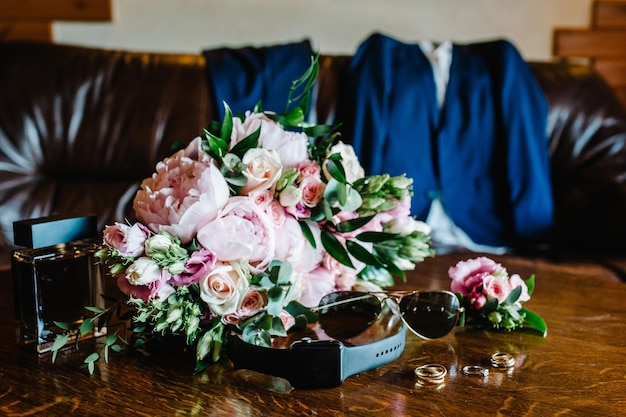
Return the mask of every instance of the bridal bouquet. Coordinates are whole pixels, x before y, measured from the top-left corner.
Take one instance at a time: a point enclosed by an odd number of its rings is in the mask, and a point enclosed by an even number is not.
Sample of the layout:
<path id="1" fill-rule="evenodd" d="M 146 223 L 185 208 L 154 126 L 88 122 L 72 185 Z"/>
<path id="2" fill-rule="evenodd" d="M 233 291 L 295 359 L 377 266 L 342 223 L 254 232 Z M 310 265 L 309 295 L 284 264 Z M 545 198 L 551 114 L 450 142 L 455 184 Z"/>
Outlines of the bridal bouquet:
<path id="1" fill-rule="evenodd" d="M 449 274 L 451 280 L 451 290 L 456 293 L 465 309 L 464 315 L 467 322 L 483 327 L 489 327 L 511 331 L 525 326 L 535 330 L 545 336 L 547 332 L 547 327 L 543 319 L 535 313 L 523 307 L 521 304 L 529 300 L 534 289 L 534 275 L 524 281 L 518 274 L 509 275 L 506 269 L 502 265 L 487 257 L 479 257 L 458 262 L 455 266 L 450 267 Z"/>
<path id="2" fill-rule="evenodd" d="M 317 125 L 305 123 L 309 96 L 318 71 L 316 58 L 308 72 L 293 84 L 287 107 L 296 106 L 282 114 L 262 110 L 260 105 L 242 115 L 234 115 L 226 103 L 224 120 L 211 124 L 187 146 L 157 164 L 155 174 L 143 181 L 133 203 L 138 223 L 117 223 L 104 228 L 104 248 L 98 253 L 132 307 L 135 335 L 182 335 L 188 345 L 195 349 L 198 371 L 217 359 L 227 331 L 236 330 L 249 343 L 269 346 L 273 337 L 284 336 L 291 328 L 300 328 L 318 320 L 312 309 L 327 292 L 351 288 L 363 282 L 380 287 L 392 285 L 394 276 L 404 277 L 404 272 L 434 253 L 430 248 L 429 226 L 410 216 L 411 179 L 404 176 L 366 175 L 352 147 L 338 140 L 337 126 Z M 92 314 L 79 329 L 67 328 L 53 348 L 54 353 L 74 334 L 100 327 L 112 316 L 112 310 L 91 309 Z M 107 337 L 105 349 L 119 350 L 124 338 L 114 334 Z M 91 373 L 100 354 L 96 352 L 85 360 Z"/>

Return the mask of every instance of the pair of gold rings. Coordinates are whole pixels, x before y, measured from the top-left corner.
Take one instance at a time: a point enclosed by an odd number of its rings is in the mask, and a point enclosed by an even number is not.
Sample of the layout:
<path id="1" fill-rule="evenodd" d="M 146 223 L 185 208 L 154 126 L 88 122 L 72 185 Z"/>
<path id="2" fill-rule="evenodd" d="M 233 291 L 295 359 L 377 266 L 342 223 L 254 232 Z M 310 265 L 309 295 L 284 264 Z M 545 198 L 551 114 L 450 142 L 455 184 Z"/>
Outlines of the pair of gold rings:
<path id="1" fill-rule="evenodd" d="M 417 367 L 415 370 L 415 373 L 419 381 L 423 383 L 432 384 L 439 384 L 443 383 L 447 374 L 447 370 L 445 366 L 437 364 L 428 364 Z"/>
<path id="2" fill-rule="evenodd" d="M 495 368 L 512 368 L 515 364 L 515 357 L 510 354 L 502 352 L 494 352 L 491 357 L 491 365 Z"/>

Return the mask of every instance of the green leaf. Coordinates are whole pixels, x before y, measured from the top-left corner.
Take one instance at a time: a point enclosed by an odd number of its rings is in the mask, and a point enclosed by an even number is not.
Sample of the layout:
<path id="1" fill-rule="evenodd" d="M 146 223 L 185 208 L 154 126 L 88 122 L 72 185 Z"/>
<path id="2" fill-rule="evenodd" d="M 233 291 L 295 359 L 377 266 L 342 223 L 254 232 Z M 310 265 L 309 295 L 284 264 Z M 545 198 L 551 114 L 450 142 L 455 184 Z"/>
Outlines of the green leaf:
<path id="1" fill-rule="evenodd" d="M 232 111 L 227 103 L 223 100 L 223 104 L 225 112 L 224 119 L 223 119 L 220 131 L 220 138 L 226 142 L 226 143 L 230 142 L 231 135 L 233 126 L 233 116 Z"/>
<path id="2" fill-rule="evenodd" d="M 330 134 L 336 130 L 341 126 L 341 122 L 337 124 L 329 125 L 314 125 L 308 126 L 304 128 L 304 132 L 307 136 L 315 138 L 323 136 Z"/>
<path id="3" fill-rule="evenodd" d="M 535 330 L 543 336 L 541 337 L 547 337 L 547 325 L 541 316 L 525 308 L 521 308 L 520 312 L 525 315 L 524 322 L 528 327 Z"/>
<path id="4" fill-rule="evenodd" d="M 301 220 L 298 222 L 301 228 L 302 232 L 304 236 L 314 249 L 316 249 L 317 245 L 313 234 L 308 224 L 305 220 Z"/>
<path id="5" fill-rule="evenodd" d="M 375 215 L 360 217 L 338 223 L 336 226 L 339 232 L 346 233 L 354 231 L 366 225 Z"/>
<path id="6" fill-rule="evenodd" d="M 93 330 L 94 326 L 94 323 L 93 318 L 85 318 L 81 324 L 79 330 L 79 332 L 81 336 L 89 333 Z"/>
<path id="7" fill-rule="evenodd" d="M 282 287 L 274 286 L 268 290 L 268 304 L 266 308 L 267 313 L 272 316 L 277 316 L 282 312 L 285 296 L 285 292 Z"/>
<path id="8" fill-rule="evenodd" d="M 492 298 L 487 300 L 482 309 L 484 314 L 488 314 L 496 310 L 498 305 L 498 301 L 496 298 Z"/>
<path id="9" fill-rule="evenodd" d="M 292 301 L 285 306 L 285 310 L 293 317 L 304 316 L 308 323 L 314 323 L 318 321 L 318 314 L 311 309 L 312 308 L 307 307 L 296 301 Z"/>
<path id="10" fill-rule="evenodd" d="M 258 147 L 258 140 L 260 136 L 261 126 L 256 131 L 240 141 L 232 148 L 230 152 L 236 155 L 241 159 L 242 159 L 246 152 L 251 149 Z"/>
<path id="11" fill-rule="evenodd" d="M 272 321 L 272 326 L 270 330 L 270 335 L 274 337 L 283 337 L 287 336 L 287 334 L 284 325 L 282 321 L 279 317 L 274 317 Z"/>
<path id="12" fill-rule="evenodd" d="M 87 310 L 98 314 L 105 313 L 107 310 L 103 308 L 90 306 L 86 306 L 85 309 Z"/>
<path id="13" fill-rule="evenodd" d="M 219 137 L 216 136 L 207 130 L 205 128 L 204 132 L 208 142 L 208 148 L 209 146 L 208 152 L 217 158 L 221 158 L 227 153 L 228 143 Z"/>
<path id="14" fill-rule="evenodd" d="M 107 335 L 105 342 L 105 346 L 112 346 L 117 340 L 117 334 L 114 333 L 112 334 Z"/>
<path id="15" fill-rule="evenodd" d="M 97 352 L 93 352 L 85 358 L 83 362 L 86 363 L 94 362 L 100 359 L 100 354 Z"/>
<path id="16" fill-rule="evenodd" d="M 523 287 L 519 286 L 512 290 L 507 298 L 504 302 L 503 304 L 513 304 L 518 300 L 520 296 L 522 291 L 522 288 Z"/>
<path id="17" fill-rule="evenodd" d="M 534 291 L 535 287 L 535 276 L 533 273 L 526 281 L 525 279 L 525 283 L 528 289 L 528 293 L 530 297 Z"/>
<path id="18" fill-rule="evenodd" d="M 359 260 L 363 262 L 368 265 L 379 267 L 384 267 L 383 263 L 375 256 L 362 246 L 355 242 L 351 240 L 346 240 L 346 247 L 349 253 Z"/>
<path id="19" fill-rule="evenodd" d="M 75 325 L 75 324 L 64 322 L 60 322 L 54 321 L 54 324 L 61 329 L 68 331 L 70 331 L 75 330 L 78 326 Z"/>
<path id="20" fill-rule="evenodd" d="M 51 361 L 54 363 L 56 359 L 57 354 L 60 349 L 66 345 L 69 340 L 69 335 L 65 334 L 58 334 L 55 339 L 51 349 L 53 353 Z"/>
<path id="21" fill-rule="evenodd" d="M 345 176 L 345 172 L 341 163 L 340 162 L 330 158 L 328 158 L 325 165 L 327 170 L 333 179 L 334 178 L 339 184 L 347 184 L 348 182 Z"/>
<path id="22" fill-rule="evenodd" d="M 333 258 L 344 265 L 353 268 L 355 267 L 352 263 L 347 251 L 334 235 L 334 234 L 325 229 L 321 231 L 321 241 L 324 248 Z"/>
<path id="23" fill-rule="evenodd" d="M 363 232 L 357 235 L 356 239 L 363 242 L 367 242 L 378 243 L 388 241 L 397 238 L 400 234 L 396 234 L 381 232 L 367 231 L 369 232 Z"/>
<path id="24" fill-rule="evenodd" d="M 291 278 L 293 271 L 291 263 L 285 259 L 280 266 L 278 275 L 277 284 L 282 286 L 287 285 L 291 283 Z"/>

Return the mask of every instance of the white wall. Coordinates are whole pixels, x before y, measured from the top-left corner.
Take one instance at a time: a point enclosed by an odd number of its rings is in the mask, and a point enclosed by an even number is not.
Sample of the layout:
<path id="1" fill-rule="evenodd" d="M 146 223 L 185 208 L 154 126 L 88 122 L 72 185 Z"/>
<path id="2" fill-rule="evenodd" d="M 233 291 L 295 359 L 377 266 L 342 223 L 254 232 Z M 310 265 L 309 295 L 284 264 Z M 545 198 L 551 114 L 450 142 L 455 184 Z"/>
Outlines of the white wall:
<path id="1" fill-rule="evenodd" d="M 309 38 L 322 53 L 353 53 L 358 45 L 373 31 L 380 31 L 405 41 L 428 40 L 440 41 L 449 39 L 461 43 L 504 37 L 514 42 L 527 59 L 544 60 L 551 58 L 552 30 L 557 27 L 584 27 L 588 25 L 592 0 L 290 0 L 113 0 L 114 21 L 109 23 L 55 23 L 54 28 L 55 42 L 111 48 L 166 52 L 196 52 L 219 46 L 267 45 Z"/>

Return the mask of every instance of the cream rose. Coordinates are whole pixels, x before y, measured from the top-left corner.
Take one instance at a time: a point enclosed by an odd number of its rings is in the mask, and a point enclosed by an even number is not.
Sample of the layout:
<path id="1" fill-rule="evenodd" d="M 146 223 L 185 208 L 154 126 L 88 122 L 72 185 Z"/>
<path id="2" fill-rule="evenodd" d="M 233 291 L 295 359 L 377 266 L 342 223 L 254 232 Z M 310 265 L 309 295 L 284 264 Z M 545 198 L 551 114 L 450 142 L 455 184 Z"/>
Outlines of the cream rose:
<path id="1" fill-rule="evenodd" d="M 126 271 L 125 276 L 129 283 L 133 285 L 146 285 L 159 280 L 161 278 L 162 272 L 157 263 L 150 258 L 146 257 L 140 257 L 131 264 Z"/>
<path id="2" fill-rule="evenodd" d="M 216 267 L 205 277 L 199 281 L 200 293 L 201 298 L 217 316 L 227 315 L 235 313 L 239 308 L 249 286 L 246 272 L 240 263 L 236 263 L 229 264 L 224 264 Z"/>
<path id="3" fill-rule="evenodd" d="M 241 192 L 242 195 L 247 195 L 252 192 L 272 189 L 282 172 L 282 164 L 277 152 L 274 150 L 270 150 L 259 148 L 253 148 L 246 152 L 242 160 L 243 164 L 247 167 L 242 174 L 247 177 L 247 182 L 244 186 Z"/>

